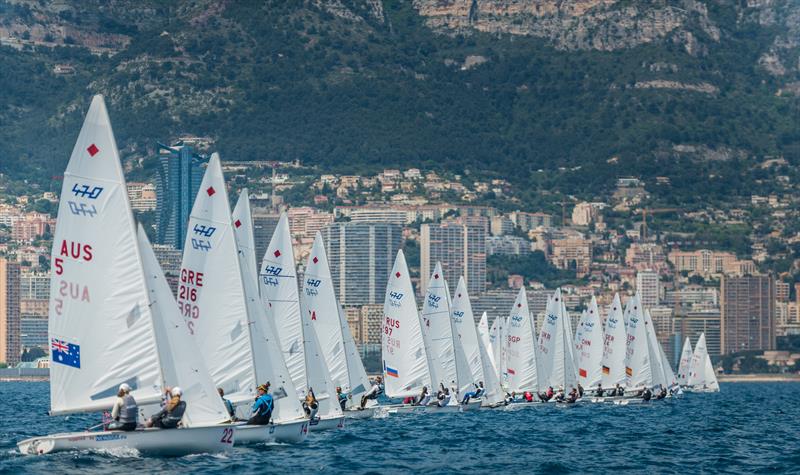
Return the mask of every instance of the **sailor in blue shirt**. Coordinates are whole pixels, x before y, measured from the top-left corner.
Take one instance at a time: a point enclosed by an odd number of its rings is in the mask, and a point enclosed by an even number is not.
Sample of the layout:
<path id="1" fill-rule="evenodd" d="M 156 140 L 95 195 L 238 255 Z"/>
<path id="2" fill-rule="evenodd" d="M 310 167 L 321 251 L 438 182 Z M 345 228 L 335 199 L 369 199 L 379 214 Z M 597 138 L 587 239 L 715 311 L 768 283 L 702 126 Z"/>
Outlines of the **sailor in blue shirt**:
<path id="1" fill-rule="evenodd" d="M 260 385 L 257 389 L 258 395 L 252 407 L 252 414 L 250 418 L 247 422 L 248 425 L 265 425 L 269 423 L 274 406 L 274 401 L 272 396 L 268 394 L 269 388 L 269 383 Z"/>

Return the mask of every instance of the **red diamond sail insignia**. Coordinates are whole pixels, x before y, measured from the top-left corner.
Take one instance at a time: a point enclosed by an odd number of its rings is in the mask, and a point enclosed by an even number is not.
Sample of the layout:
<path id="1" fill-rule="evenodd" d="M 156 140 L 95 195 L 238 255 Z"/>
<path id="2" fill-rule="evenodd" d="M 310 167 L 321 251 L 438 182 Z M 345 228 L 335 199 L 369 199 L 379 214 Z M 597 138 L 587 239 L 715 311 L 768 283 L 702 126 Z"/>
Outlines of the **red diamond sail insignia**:
<path id="1" fill-rule="evenodd" d="M 206 191 L 209 197 L 210 196 L 214 195 L 216 191 L 215 190 L 214 188 L 210 186 Z"/>
<path id="2" fill-rule="evenodd" d="M 275 250 L 274 255 L 276 258 L 280 256 L 281 254 L 282 253 L 278 250 Z"/>
<path id="3" fill-rule="evenodd" d="M 241 226 L 241 221 L 237 219 L 234 224 L 235 224 L 235 227 L 238 228 Z"/>
<path id="4" fill-rule="evenodd" d="M 98 147 L 93 143 L 87 148 L 87 152 L 89 153 L 91 157 L 94 157 L 100 151 Z"/>

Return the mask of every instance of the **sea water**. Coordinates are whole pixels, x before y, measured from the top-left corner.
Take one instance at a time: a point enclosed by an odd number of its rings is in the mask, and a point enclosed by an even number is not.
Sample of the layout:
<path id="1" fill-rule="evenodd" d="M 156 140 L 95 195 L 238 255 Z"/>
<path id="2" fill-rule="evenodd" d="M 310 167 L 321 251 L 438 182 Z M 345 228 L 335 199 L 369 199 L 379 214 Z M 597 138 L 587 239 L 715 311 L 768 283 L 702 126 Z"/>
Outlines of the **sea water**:
<path id="1" fill-rule="evenodd" d="M 21 456 L 15 443 L 26 437 L 84 429 L 101 421 L 99 415 L 48 417 L 49 389 L 48 383 L 19 383 L 0 383 L 0 473 L 170 473 L 380 473 L 493 474 L 566 473 L 800 473 L 800 383 L 723 383 L 719 394 L 687 394 L 683 397 L 637 405 L 622 406 L 591 404 L 529 406 L 516 410 L 484 410 L 473 413 L 391 415 L 366 421 L 347 421 L 345 429 L 310 434 L 306 442 L 299 445 L 273 445 L 237 448 L 225 455 L 200 454 L 178 458 L 143 457 L 134 452 L 111 453 L 72 452 L 37 456 Z"/>

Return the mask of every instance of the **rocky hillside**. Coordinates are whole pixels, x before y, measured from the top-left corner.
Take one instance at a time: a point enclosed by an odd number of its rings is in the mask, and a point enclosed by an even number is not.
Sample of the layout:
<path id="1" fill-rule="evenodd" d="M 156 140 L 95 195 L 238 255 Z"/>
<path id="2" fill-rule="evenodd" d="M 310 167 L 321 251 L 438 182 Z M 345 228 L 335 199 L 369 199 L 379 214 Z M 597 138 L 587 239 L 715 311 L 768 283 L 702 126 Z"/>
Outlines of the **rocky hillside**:
<path id="1" fill-rule="evenodd" d="M 131 158 L 146 156 L 153 143 L 185 133 L 212 136 L 223 156 L 233 159 L 298 159 L 330 170 L 349 171 L 392 166 L 418 166 L 509 178 L 530 192 L 521 199 L 536 202 L 544 189 L 593 197 L 606 190 L 616 176 L 633 174 L 655 182 L 655 175 L 670 177 L 676 200 L 701 188 L 713 194 L 747 194 L 769 187 L 769 180 L 754 178 L 753 167 L 770 157 L 785 157 L 792 174 L 800 161 L 800 4 L 793 0 L 631 2 L 623 0 L 324 0 L 248 2 L 127 0 L 66 0 L 58 2 L 0 0 L 0 171 L 48 184 L 63 168 L 91 93 L 107 94 L 120 145 Z"/>

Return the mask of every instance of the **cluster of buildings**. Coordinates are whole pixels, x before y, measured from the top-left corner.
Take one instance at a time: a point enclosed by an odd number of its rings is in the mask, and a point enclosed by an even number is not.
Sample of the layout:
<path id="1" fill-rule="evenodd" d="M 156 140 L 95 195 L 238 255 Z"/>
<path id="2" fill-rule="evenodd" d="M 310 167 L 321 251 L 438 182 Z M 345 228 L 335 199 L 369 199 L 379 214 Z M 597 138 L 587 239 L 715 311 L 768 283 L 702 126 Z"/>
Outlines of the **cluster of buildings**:
<path id="1" fill-rule="evenodd" d="M 775 276 L 759 274 L 756 262 L 725 251 L 677 245 L 647 235 L 647 219 L 623 230 L 604 222 L 605 210 L 632 211 L 648 197 L 641 180 L 621 178 L 609 204 L 598 202 L 563 203 L 561 216 L 538 210 L 505 211 L 479 203 L 482 196 L 513 196 L 511 185 L 503 179 L 469 183 L 459 175 L 449 178 L 417 169 L 385 170 L 375 176 L 323 175 L 305 181 L 298 179 L 299 163 L 224 162 L 232 191 L 250 186 L 257 257 L 264 254 L 283 208 L 288 214 L 300 273 L 318 231 L 325 241 L 336 290 L 355 339 L 366 352 L 379 351 L 386 281 L 398 249 L 406 250 L 418 294 L 424 290 L 436 262 L 440 262 L 452 289 L 460 276 L 465 277 L 477 319 L 485 310 L 491 318 L 508 315 L 519 287 L 526 287 L 531 311 L 541 319 L 552 288 L 525 275 L 510 274 L 500 282 L 489 278 L 493 255 L 513 259 L 540 251 L 548 265 L 574 277 L 573 284 L 560 287 L 575 323 L 593 295 L 601 305 L 609 305 L 615 292 L 625 296 L 638 291 L 652 316 L 660 342 L 674 362 L 686 336 L 694 341 L 705 332 L 712 357 L 735 352 L 775 350 L 777 336 L 800 334 L 800 285 L 793 287 Z M 0 245 L 0 280 L 0 358 L 10 365 L 18 362 L 23 351 L 39 348 L 47 351 L 47 321 L 49 286 L 47 267 L 36 264 L 49 259 L 49 242 L 37 249 L 33 243 L 51 234 L 56 222 L 50 215 L 21 212 L 19 205 L 0 205 L 0 225 L 5 225 L 8 239 Z M 169 281 L 176 287 L 188 219 L 208 157 L 195 151 L 191 142 L 185 141 L 173 146 L 157 146 L 158 171 L 152 183 L 128 182 L 128 194 L 134 210 L 155 214 L 154 249 Z M 313 197 L 305 205 L 286 207 L 279 193 L 300 185 L 309 189 Z"/>

